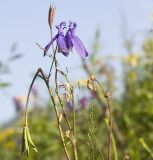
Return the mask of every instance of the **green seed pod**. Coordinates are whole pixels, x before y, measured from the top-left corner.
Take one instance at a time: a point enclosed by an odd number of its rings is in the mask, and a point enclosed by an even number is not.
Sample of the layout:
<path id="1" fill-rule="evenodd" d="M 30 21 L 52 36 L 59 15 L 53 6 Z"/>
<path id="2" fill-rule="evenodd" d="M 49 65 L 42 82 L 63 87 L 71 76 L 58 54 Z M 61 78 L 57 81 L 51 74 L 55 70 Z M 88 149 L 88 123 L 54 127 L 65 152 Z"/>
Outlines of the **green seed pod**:
<path id="1" fill-rule="evenodd" d="M 32 140 L 28 127 L 26 131 L 27 136 L 27 140 L 29 145 L 33 148 L 35 152 L 39 152 L 38 151 L 33 141 Z"/>
<path id="2" fill-rule="evenodd" d="M 29 156 L 29 148 L 27 136 L 27 127 L 26 125 L 23 129 L 22 140 L 22 153 L 23 155 L 26 151 L 27 152 L 27 156 Z"/>

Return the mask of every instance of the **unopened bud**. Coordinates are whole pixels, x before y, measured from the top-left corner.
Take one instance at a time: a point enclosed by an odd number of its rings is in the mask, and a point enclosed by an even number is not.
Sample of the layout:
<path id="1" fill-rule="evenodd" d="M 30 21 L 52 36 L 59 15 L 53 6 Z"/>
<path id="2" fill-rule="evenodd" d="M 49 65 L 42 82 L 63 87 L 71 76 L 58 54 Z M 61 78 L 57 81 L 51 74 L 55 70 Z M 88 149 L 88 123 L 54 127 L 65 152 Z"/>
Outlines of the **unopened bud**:
<path id="1" fill-rule="evenodd" d="M 52 27 L 55 14 L 55 7 L 54 6 L 50 6 L 48 16 L 48 22 L 51 29 Z"/>
<path id="2" fill-rule="evenodd" d="M 91 81 L 90 78 L 87 82 L 87 88 L 92 91 L 96 91 L 96 89 L 94 85 L 93 81 Z"/>
<path id="3" fill-rule="evenodd" d="M 95 81 L 95 76 L 94 75 L 90 75 L 89 79 L 90 77 L 90 80 Z"/>

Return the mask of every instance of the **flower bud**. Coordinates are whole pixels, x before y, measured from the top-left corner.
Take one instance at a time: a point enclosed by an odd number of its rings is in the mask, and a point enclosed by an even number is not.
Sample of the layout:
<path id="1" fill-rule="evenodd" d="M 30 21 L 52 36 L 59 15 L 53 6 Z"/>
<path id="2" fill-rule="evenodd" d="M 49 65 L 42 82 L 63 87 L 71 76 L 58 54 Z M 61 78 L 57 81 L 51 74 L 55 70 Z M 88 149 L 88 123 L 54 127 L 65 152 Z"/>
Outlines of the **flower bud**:
<path id="1" fill-rule="evenodd" d="M 90 75 L 89 79 L 90 77 L 90 80 L 95 81 L 95 76 L 94 75 Z"/>
<path id="2" fill-rule="evenodd" d="M 87 88 L 92 91 L 96 91 L 96 89 L 92 80 L 90 79 L 88 80 L 87 81 Z"/>
<path id="3" fill-rule="evenodd" d="M 55 14 L 55 7 L 54 6 L 50 6 L 48 16 L 48 22 L 51 29 L 52 27 Z"/>

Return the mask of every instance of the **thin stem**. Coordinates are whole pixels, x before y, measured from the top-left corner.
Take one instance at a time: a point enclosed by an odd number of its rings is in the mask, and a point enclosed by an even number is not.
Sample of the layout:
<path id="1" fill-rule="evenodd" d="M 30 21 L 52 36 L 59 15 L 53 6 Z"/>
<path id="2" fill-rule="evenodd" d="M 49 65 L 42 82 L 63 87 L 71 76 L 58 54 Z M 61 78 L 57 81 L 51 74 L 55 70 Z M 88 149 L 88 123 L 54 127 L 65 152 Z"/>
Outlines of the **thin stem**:
<path id="1" fill-rule="evenodd" d="M 107 99 L 106 97 L 107 103 L 109 114 L 109 133 L 108 146 L 108 160 L 112 159 L 111 158 L 111 145 L 112 141 L 111 143 L 112 131 L 112 116 L 110 104 L 108 97 Z"/>
<path id="2" fill-rule="evenodd" d="M 73 113 L 73 141 L 71 141 L 72 145 L 73 145 L 74 155 L 75 160 L 78 160 L 76 145 L 76 141 L 75 134 L 76 130 L 75 132 L 76 128 L 75 130 L 75 111 L 74 102 L 73 89 L 71 90 L 72 98 Z M 63 111 L 65 114 L 65 118 L 67 123 L 70 130 L 71 131 L 72 129 L 70 125 L 68 118 L 67 120 L 66 112 L 64 110 L 63 104 L 60 102 L 62 102 L 59 96 L 58 86 L 57 79 L 57 74 L 59 70 L 57 68 L 56 51 L 54 54 L 55 66 L 55 81 L 56 87 L 55 91 L 57 95 L 61 106 Z M 66 75 L 65 74 L 61 74 L 64 75 L 68 83 L 69 83 Z"/>
<path id="3" fill-rule="evenodd" d="M 76 134 L 76 121 L 75 123 L 76 120 L 75 111 L 74 98 L 73 91 L 73 87 L 71 90 L 72 99 L 72 103 L 73 115 L 73 134 L 74 138 Z"/>
<path id="4" fill-rule="evenodd" d="M 111 158 L 111 142 L 112 138 L 111 140 L 112 132 L 112 115 L 111 108 L 108 95 L 107 94 L 98 80 L 96 79 L 95 81 L 97 82 L 101 89 L 106 100 L 109 114 L 109 129 L 108 144 L 108 151 L 106 152 L 108 152 L 107 156 L 107 160 L 110 160 Z"/>
<path id="5" fill-rule="evenodd" d="M 59 101 L 60 105 L 62 109 L 63 115 L 64 113 L 64 117 L 65 119 L 67 124 L 70 131 L 72 130 L 70 123 L 67 117 L 66 111 L 64 110 L 64 106 L 61 99 L 59 95 L 59 91 L 57 81 L 58 78 L 57 77 L 58 71 L 56 67 L 55 76 L 55 81 L 56 87 L 55 91 Z"/>
<path id="6" fill-rule="evenodd" d="M 39 68 L 36 73 L 31 83 L 28 93 L 26 104 L 25 119 L 25 125 L 28 125 L 28 104 L 31 91 L 33 85 L 37 77 L 37 76 L 41 77 L 41 78 L 45 83 L 46 85 L 51 99 L 55 110 L 57 120 L 58 126 L 59 131 L 61 139 L 64 149 L 67 159 L 70 160 L 70 158 L 65 144 L 64 137 L 61 126 L 60 127 L 59 119 L 59 115 L 58 110 L 56 106 L 54 98 L 51 93 L 49 85 L 49 81 L 48 80 L 45 76 L 41 68 Z M 40 73 L 41 75 L 38 74 Z"/>
<path id="7" fill-rule="evenodd" d="M 41 69 L 39 68 L 36 73 L 30 85 L 30 87 L 28 93 L 26 103 L 25 116 L 25 125 L 28 125 L 28 105 L 31 91 L 34 83 Z"/>
<path id="8" fill-rule="evenodd" d="M 51 39 L 53 39 L 53 35 L 52 26 L 50 29 L 51 37 Z M 54 45 L 52 43 L 52 49 L 54 54 Z"/>
<path id="9" fill-rule="evenodd" d="M 51 65 L 47 79 L 49 79 L 51 75 L 51 73 L 53 66 L 54 62 L 57 63 L 56 61 L 56 57 L 57 47 L 56 45 L 55 51 L 53 53 L 53 60 L 51 64 Z"/>
<path id="10" fill-rule="evenodd" d="M 58 126 L 59 131 L 61 139 L 64 149 L 67 159 L 70 160 L 70 157 L 68 153 L 64 139 L 64 137 L 61 126 L 59 120 L 59 115 L 57 107 L 55 103 L 54 97 L 52 95 L 50 90 L 48 81 L 42 71 L 41 69 L 41 74 L 44 81 L 46 85 L 51 99 L 55 110 L 57 120 Z"/>
<path id="11" fill-rule="evenodd" d="M 75 160 L 78 160 L 77 150 L 76 143 L 76 118 L 75 111 L 74 98 L 74 94 L 73 90 L 74 91 L 72 86 L 71 93 L 72 97 L 72 101 L 73 115 L 73 144 L 74 154 Z"/>

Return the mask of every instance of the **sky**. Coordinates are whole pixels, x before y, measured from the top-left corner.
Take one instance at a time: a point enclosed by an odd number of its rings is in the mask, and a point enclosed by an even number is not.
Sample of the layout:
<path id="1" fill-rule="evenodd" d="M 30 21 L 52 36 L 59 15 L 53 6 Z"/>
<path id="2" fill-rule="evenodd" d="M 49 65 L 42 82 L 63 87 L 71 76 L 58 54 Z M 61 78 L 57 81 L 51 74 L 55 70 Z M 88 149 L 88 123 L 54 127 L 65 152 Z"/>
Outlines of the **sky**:
<path id="1" fill-rule="evenodd" d="M 27 95 L 28 88 L 31 81 L 31 74 L 35 72 L 38 67 L 42 67 L 47 73 L 50 63 L 50 59 L 42 57 L 42 51 L 35 45 L 35 41 L 44 46 L 50 41 L 50 33 L 48 25 L 48 8 L 53 2 L 56 7 L 56 13 L 54 25 L 58 24 L 62 21 L 69 21 L 69 20 L 77 22 L 77 34 L 84 43 L 90 55 L 90 53 L 95 31 L 98 27 L 101 31 L 101 41 L 103 49 L 101 54 L 108 53 L 121 54 L 125 52 L 122 46 L 123 39 L 122 28 L 122 22 L 125 21 L 127 25 L 127 32 L 135 32 L 139 34 L 139 31 L 148 31 L 152 26 L 151 14 L 153 13 L 153 0 L 96 0 L 92 1 L 86 0 L 79 0 L 75 1 L 69 0 L 53 0 L 55 1 L 47 0 L 28 0 L 24 1 L 18 0 L 1 0 L 0 5 L 0 60 L 5 62 L 10 54 L 10 49 L 13 43 L 17 43 L 18 45 L 17 51 L 23 53 L 23 58 L 15 62 L 10 64 L 11 71 L 12 71 L 10 75 L 4 77 L 0 77 L 0 79 L 4 79 L 9 81 L 13 84 L 11 87 L 0 92 L 0 124 L 9 120 L 15 115 L 15 110 L 12 101 L 13 96 L 23 95 L 23 96 Z M 71 78 L 76 79 L 82 78 L 84 76 L 82 72 L 77 69 L 80 64 L 80 57 L 75 52 L 67 58 L 63 56 L 59 56 L 59 61 L 61 65 L 70 69 Z M 139 38 L 142 38 L 142 35 L 138 35 Z M 56 29 L 54 29 L 54 33 L 56 34 Z"/>

